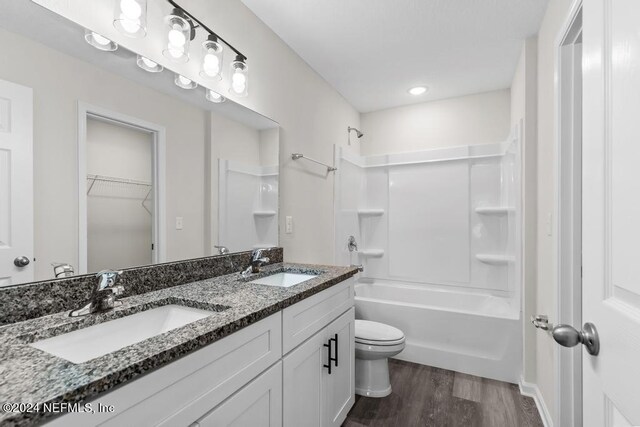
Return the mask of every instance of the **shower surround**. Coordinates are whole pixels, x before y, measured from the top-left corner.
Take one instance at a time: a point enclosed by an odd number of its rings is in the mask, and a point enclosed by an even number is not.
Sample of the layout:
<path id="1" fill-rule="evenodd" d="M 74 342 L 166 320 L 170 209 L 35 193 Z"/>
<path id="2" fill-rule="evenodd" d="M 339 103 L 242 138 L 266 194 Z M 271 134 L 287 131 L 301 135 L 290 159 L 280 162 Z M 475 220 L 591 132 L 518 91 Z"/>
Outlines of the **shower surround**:
<path id="1" fill-rule="evenodd" d="M 396 358 L 495 379 L 518 382 L 521 374 L 522 321 L 521 316 L 521 207 L 519 131 L 516 127 L 507 141 L 494 144 L 463 146 L 415 152 L 363 157 L 352 156 L 336 146 L 336 163 L 338 170 L 335 183 L 336 263 L 340 265 L 362 265 L 364 269 L 356 287 L 356 316 L 360 318 L 386 323 L 404 330 L 407 340 L 406 349 Z M 348 251 L 347 238 L 352 235 L 357 239 L 358 251 Z"/>

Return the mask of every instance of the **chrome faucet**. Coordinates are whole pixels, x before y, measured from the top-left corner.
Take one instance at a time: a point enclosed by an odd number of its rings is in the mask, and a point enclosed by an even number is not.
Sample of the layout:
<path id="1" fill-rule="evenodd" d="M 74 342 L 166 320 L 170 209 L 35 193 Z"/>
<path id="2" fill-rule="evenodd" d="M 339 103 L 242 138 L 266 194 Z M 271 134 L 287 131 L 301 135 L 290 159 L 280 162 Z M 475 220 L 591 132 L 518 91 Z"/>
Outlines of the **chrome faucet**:
<path id="1" fill-rule="evenodd" d="M 251 262 L 249 266 L 241 273 L 242 277 L 244 278 L 248 277 L 251 273 L 258 273 L 261 266 L 269 262 L 271 260 L 267 257 L 261 257 L 265 249 L 257 249 L 252 252 Z"/>
<path id="2" fill-rule="evenodd" d="M 75 317 L 82 316 L 94 313 L 108 311 L 121 303 L 115 299 L 125 291 L 123 285 L 116 285 L 118 279 L 123 271 L 103 270 L 95 275 L 98 279 L 96 285 L 93 290 L 91 299 L 89 303 L 83 307 L 72 311 L 69 314 L 70 317 Z"/>
<path id="3" fill-rule="evenodd" d="M 224 255 L 229 254 L 229 250 L 227 247 L 220 245 L 214 245 L 214 248 L 218 250 L 218 254 L 220 255 Z"/>

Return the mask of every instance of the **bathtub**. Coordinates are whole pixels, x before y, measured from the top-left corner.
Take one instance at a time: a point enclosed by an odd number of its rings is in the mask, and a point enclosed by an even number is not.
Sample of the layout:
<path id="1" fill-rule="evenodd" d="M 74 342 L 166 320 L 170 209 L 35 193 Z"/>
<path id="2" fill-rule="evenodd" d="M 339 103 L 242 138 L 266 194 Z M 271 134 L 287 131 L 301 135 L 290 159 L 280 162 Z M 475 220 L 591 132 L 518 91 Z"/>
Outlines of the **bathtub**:
<path id="1" fill-rule="evenodd" d="M 406 337 L 406 349 L 395 358 L 412 362 L 518 384 L 521 375 L 522 345 L 522 329 L 518 302 L 505 298 L 488 295 L 435 288 L 424 285 L 377 280 L 357 283 L 355 287 L 356 318 L 382 322 L 401 329 Z"/>

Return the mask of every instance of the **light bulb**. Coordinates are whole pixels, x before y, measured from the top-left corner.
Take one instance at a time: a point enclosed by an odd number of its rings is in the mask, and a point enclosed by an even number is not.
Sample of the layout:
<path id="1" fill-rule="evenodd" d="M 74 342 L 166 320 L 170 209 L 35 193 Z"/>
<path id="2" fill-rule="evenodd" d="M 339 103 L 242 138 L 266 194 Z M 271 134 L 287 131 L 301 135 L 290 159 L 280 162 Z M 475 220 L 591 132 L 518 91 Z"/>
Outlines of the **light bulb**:
<path id="1" fill-rule="evenodd" d="M 206 93 L 206 99 L 209 101 L 213 103 L 221 103 L 225 101 L 226 100 L 223 96 L 216 92 L 212 90 L 208 89 Z"/>
<path id="2" fill-rule="evenodd" d="M 197 83 L 186 77 L 179 74 L 176 74 L 175 79 L 174 81 L 177 86 L 182 88 L 185 89 L 193 89 L 197 87 L 198 85 Z"/>
<path id="3" fill-rule="evenodd" d="M 155 73 L 163 71 L 163 66 L 141 55 L 137 55 L 137 60 L 136 62 L 139 67 L 148 72 Z"/>
<path id="4" fill-rule="evenodd" d="M 170 44 L 169 43 L 167 50 L 171 57 L 178 59 L 184 56 L 184 52 L 183 48 L 179 47 L 176 47 Z"/>
<path id="5" fill-rule="evenodd" d="M 235 72 L 232 78 L 232 84 L 233 90 L 237 93 L 242 93 L 245 91 L 246 85 L 246 77 L 243 73 Z"/>
<path id="6" fill-rule="evenodd" d="M 137 1 L 133 0 L 120 0 L 120 8 L 124 17 L 130 20 L 138 20 L 142 14 L 142 7 Z"/>
<path id="7" fill-rule="evenodd" d="M 114 15 L 113 23 L 114 27 L 124 35 L 131 38 L 141 38 L 146 36 L 147 12 L 147 0 L 114 0 Z"/>
<path id="8" fill-rule="evenodd" d="M 99 34 L 85 28 L 85 33 L 84 35 L 85 41 L 97 49 L 104 51 L 115 51 L 118 47 L 117 43 L 114 42 Z"/>
<path id="9" fill-rule="evenodd" d="M 211 54 L 207 54 L 204 58 L 203 65 L 203 69 L 208 76 L 214 76 L 218 74 L 220 70 L 220 62 L 219 58 L 215 55 Z"/>
<path id="10" fill-rule="evenodd" d="M 172 29 L 168 32 L 168 39 L 170 44 L 176 47 L 180 47 L 185 45 L 186 41 L 186 37 L 181 30 L 181 28 L 178 24 L 174 24 Z"/>
<path id="11" fill-rule="evenodd" d="M 142 57 L 142 61 L 145 62 L 143 63 L 149 67 L 156 67 L 158 64 L 155 62 L 145 57 Z"/>
<path id="12" fill-rule="evenodd" d="M 99 45 L 103 46 L 107 46 L 112 41 L 97 33 L 93 32 L 92 31 L 91 36 L 95 42 L 96 43 Z"/>
<path id="13" fill-rule="evenodd" d="M 133 34 L 139 31 L 140 27 L 140 20 L 138 19 L 133 19 L 126 17 L 124 13 L 119 17 L 121 18 L 119 22 L 119 23 L 124 31 L 128 33 Z"/>

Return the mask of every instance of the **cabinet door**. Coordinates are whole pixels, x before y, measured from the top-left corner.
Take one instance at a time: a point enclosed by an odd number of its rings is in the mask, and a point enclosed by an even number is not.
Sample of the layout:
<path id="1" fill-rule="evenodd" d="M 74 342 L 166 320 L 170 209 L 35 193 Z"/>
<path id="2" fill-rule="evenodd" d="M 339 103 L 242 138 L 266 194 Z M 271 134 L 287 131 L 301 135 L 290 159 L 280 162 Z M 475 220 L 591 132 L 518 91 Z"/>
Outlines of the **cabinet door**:
<path id="1" fill-rule="evenodd" d="M 269 369 L 195 423 L 192 426 L 205 427 L 274 427 L 282 425 L 282 363 L 279 362 Z"/>
<path id="2" fill-rule="evenodd" d="M 327 348 L 323 346 L 327 342 L 326 331 L 323 329 L 283 358 L 283 426 L 288 427 L 324 427 L 325 412 L 323 404 L 324 396 L 323 390 L 324 372 L 327 369 L 322 366 L 327 362 Z"/>
<path id="3" fill-rule="evenodd" d="M 327 339 L 335 339 L 332 345 L 333 357 L 337 357 L 337 362 L 332 362 L 331 375 L 325 369 L 324 376 L 324 397 L 326 416 L 325 426 L 341 426 L 355 401 L 355 309 L 351 308 L 337 319 L 327 326 Z"/>

